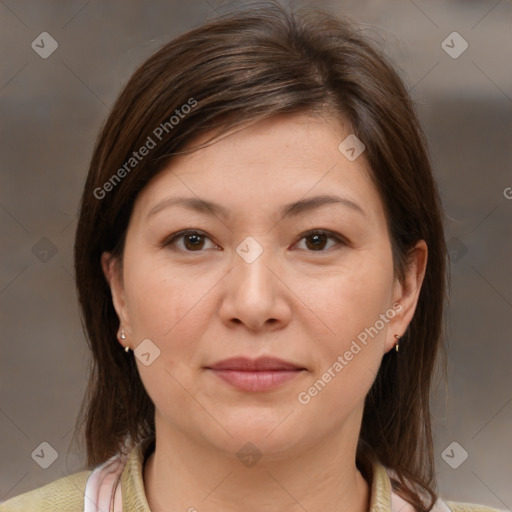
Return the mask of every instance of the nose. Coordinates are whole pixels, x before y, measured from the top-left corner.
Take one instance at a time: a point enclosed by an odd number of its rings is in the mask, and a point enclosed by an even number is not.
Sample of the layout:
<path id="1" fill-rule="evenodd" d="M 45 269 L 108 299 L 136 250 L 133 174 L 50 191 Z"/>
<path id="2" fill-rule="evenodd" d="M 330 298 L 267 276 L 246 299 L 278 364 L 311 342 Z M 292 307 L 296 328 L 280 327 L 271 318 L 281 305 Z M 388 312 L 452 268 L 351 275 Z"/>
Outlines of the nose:
<path id="1" fill-rule="evenodd" d="M 233 265 L 231 271 L 225 276 L 222 303 L 219 313 L 223 322 L 227 324 L 242 324 L 252 331 L 270 331 L 282 328 L 289 323 L 291 316 L 291 306 L 292 294 L 281 277 L 283 272 L 272 250 L 261 247 L 257 250 L 259 254 L 254 260 L 254 244 L 247 246 L 241 245 L 233 256 Z M 243 251 L 248 248 L 252 253 Z"/>

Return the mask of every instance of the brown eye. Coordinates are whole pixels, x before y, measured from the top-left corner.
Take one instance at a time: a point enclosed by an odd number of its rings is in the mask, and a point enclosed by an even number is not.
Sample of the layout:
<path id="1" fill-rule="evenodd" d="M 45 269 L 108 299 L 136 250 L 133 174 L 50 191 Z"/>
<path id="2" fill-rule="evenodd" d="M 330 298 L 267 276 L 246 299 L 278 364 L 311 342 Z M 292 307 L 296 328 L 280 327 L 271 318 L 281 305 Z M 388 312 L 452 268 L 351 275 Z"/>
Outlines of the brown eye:
<path id="1" fill-rule="evenodd" d="M 187 234 L 183 236 L 184 244 L 186 248 L 191 250 L 200 249 L 204 246 L 204 240 L 202 235 L 194 234 Z"/>
<path id="2" fill-rule="evenodd" d="M 205 249 L 217 247 L 208 236 L 201 232 L 189 230 L 176 233 L 166 240 L 161 246 L 170 246 L 184 252 L 200 252 Z M 305 250 L 309 252 L 326 252 L 335 245 L 349 245 L 347 241 L 339 235 L 330 231 L 320 230 L 314 230 L 303 235 L 300 240 L 305 240 Z M 329 240 L 334 242 L 331 246 L 326 248 L 329 244 Z M 211 247 L 207 247 L 208 240 L 211 244 Z"/>
<path id="3" fill-rule="evenodd" d="M 181 231 L 183 232 L 176 233 L 163 244 L 165 246 L 177 246 L 178 249 L 187 252 L 201 252 L 205 247 L 206 241 L 209 240 L 211 241 L 207 236 L 199 232 L 195 231 Z M 181 245 L 176 242 L 182 241 Z"/>
<path id="4" fill-rule="evenodd" d="M 309 249 L 316 250 L 320 250 L 324 249 L 328 238 L 325 234 L 313 234 L 315 235 L 310 235 L 305 239 L 310 241 L 309 245 L 306 241 L 306 245 Z"/>
<path id="5" fill-rule="evenodd" d="M 348 245 L 343 238 L 335 233 L 329 231 L 321 230 L 316 230 L 307 233 L 302 236 L 301 240 L 306 240 L 306 250 L 313 252 L 328 252 L 325 248 L 329 240 L 334 240 L 336 246 L 336 242 L 339 245 Z"/>

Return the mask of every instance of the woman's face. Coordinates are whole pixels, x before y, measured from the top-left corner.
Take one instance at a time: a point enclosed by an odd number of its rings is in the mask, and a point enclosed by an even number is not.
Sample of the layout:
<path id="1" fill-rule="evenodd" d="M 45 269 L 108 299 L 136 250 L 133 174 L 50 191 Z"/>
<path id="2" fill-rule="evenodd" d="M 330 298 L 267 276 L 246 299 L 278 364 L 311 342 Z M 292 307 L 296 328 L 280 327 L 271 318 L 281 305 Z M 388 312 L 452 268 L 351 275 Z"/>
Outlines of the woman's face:
<path id="1" fill-rule="evenodd" d="M 363 154 L 351 162 L 337 147 L 351 133 L 332 121 L 301 115 L 275 117 L 231 133 L 209 147 L 176 159 L 149 183 L 138 196 L 128 227 L 121 278 L 116 262 L 105 253 L 103 263 L 126 341 L 134 350 L 141 379 L 156 408 L 157 435 L 165 431 L 234 455 L 249 441 L 263 453 L 276 455 L 289 449 L 308 448 L 343 431 L 357 440 L 364 398 L 376 376 L 383 355 L 395 345 L 395 334 L 402 335 L 413 315 L 426 261 L 426 247 L 420 242 L 406 281 L 400 284 L 394 279 L 391 248 L 382 201 L 370 178 Z M 223 371 L 213 368 L 219 361 L 240 357 L 252 360 L 266 356 L 289 362 L 293 369 L 278 365 L 259 372 L 227 363 Z"/>

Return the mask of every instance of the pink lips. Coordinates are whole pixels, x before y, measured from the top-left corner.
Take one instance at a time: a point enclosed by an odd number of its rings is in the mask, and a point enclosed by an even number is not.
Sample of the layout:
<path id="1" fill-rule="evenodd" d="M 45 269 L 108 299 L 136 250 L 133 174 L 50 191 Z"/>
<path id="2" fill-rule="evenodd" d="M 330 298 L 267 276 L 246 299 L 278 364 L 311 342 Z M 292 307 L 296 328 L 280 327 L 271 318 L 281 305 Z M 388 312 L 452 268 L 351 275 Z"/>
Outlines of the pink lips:
<path id="1" fill-rule="evenodd" d="M 216 375 L 229 384 L 239 389 L 247 391 L 263 391 L 275 388 L 295 378 L 303 372 L 306 368 L 275 358 L 263 357 L 253 360 L 243 357 L 237 357 L 224 360 L 206 368 L 212 371 Z"/>

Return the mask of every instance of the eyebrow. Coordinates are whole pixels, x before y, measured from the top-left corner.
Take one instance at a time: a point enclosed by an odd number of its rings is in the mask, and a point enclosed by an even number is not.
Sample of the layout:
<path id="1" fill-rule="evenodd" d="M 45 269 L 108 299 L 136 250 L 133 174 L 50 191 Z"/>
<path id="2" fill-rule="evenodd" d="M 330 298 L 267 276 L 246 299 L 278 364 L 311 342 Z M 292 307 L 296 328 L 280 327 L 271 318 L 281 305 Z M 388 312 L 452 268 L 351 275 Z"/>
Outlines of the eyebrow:
<path id="1" fill-rule="evenodd" d="M 366 214 L 361 206 L 348 198 L 332 195 L 319 195 L 309 198 L 300 200 L 283 206 L 281 210 L 281 218 L 293 216 L 294 217 L 329 204 L 340 204 L 350 208 L 365 216 Z M 229 218 L 229 211 L 224 207 L 219 204 L 196 197 L 172 197 L 164 200 L 153 207 L 148 214 L 146 219 L 162 210 L 172 206 L 179 206 L 210 215 L 219 216 L 225 218 Z"/>

